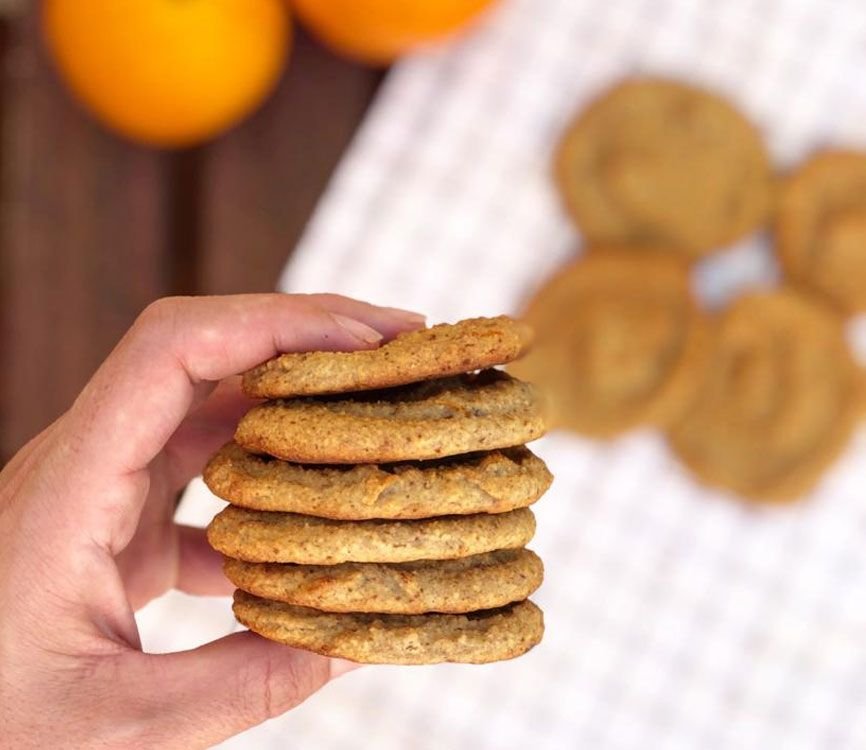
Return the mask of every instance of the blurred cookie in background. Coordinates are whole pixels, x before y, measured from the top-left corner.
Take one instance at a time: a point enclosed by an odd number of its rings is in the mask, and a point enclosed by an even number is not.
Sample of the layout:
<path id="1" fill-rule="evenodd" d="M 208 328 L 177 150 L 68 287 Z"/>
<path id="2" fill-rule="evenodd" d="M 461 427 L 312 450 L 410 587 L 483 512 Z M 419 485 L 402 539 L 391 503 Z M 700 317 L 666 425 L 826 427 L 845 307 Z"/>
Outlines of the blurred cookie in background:
<path id="1" fill-rule="evenodd" d="M 671 252 L 658 249 L 607 248 L 595 250 L 556 273 L 534 296 L 523 317 L 536 330 L 536 340 L 528 356 L 508 367 L 511 372 L 536 384 L 544 392 L 551 426 L 568 428 L 585 435 L 607 438 L 639 425 L 665 426 L 680 417 L 696 392 L 707 357 L 707 329 L 690 291 L 688 270 Z"/>
<path id="2" fill-rule="evenodd" d="M 682 83 L 658 79 L 635 79 L 617 85 L 580 113 L 562 138 L 555 159 L 556 179 L 567 209 L 590 243 L 633 243 L 658 244 L 694 259 L 738 239 L 767 221 L 773 200 L 773 179 L 768 157 L 758 131 L 734 108 L 718 96 Z"/>
<path id="3" fill-rule="evenodd" d="M 866 153 L 839 150 L 818 153 L 788 177 L 781 191 L 776 228 L 778 252 L 785 271 L 790 277 L 819 291 L 848 313 L 866 312 Z"/>
<path id="4" fill-rule="evenodd" d="M 716 327 L 714 356 L 697 401 L 670 433 L 671 443 L 681 458 L 703 481 L 758 500 L 781 501 L 794 500 L 811 489 L 848 442 L 860 412 L 862 377 L 852 358 L 845 339 L 842 318 L 826 304 L 788 287 L 741 297 L 721 315 Z"/>

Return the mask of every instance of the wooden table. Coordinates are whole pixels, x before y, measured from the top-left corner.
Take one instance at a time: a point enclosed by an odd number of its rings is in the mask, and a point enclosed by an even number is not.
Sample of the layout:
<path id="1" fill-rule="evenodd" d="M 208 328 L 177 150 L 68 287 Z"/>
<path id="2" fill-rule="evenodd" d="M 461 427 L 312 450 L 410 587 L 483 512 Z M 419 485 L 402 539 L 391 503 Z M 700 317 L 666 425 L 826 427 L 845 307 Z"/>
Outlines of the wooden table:
<path id="1" fill-rule="evenodd" d="M 337 161 L 348 143 L 382 79 L 382 73 L 337 59 L 299 31 L 295 37 L 291 62 L 276 94 L 258 113 L 230 133 L 206 146 L 170 154 L 138 147 L 109 134 L 82 112 L 60 84 L 40 43 L 34 10 L 7 17 L 0 27 L 0 130 L 2 181 L 0 185 L 0 352 L 0 462 L 5 462 L 26 441 L 65 410 L 90 375 L 147 302 L 164 295 L 263 291 L 272 289 Z"/>

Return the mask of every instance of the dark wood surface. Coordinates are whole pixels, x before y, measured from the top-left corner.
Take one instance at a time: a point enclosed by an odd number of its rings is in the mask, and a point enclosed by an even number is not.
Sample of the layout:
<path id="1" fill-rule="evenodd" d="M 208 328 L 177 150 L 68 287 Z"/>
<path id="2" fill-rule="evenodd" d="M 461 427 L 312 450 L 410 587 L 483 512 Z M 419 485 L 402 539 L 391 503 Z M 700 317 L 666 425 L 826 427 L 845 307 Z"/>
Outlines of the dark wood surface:
<path id="1" fill-rule="evenodd" d="M 299 32 L 295 35 L 291 62 L 275 95 L 253 117 L 211 144 L 172 154 L 135 146 L 105 131 L 80 110 L 57 79 L 41 45 L 34 12 L 4 20 L 0 29 L 0 144 L 0 352 L 0 463 L 67 408 L 83 384 L 141 310 L 150 300 L 170 294 L 224 293 L 271 290 L 331 174 L 381 81 L 382 73 L 337 59 Z"/>

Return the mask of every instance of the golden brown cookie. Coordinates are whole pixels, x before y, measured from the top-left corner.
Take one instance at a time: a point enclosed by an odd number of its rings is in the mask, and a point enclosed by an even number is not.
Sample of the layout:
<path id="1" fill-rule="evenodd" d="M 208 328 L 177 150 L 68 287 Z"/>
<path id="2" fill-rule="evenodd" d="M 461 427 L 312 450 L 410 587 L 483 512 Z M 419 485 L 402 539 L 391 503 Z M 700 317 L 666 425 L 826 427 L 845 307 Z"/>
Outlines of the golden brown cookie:
<path id="1" fill-rule="evenodd" d="M 531 505 L 547 490 L 553 478 L 543 462 L 523 446 L 432 461 L 376 465 L 324 466 L 303 465 L 249 453 L 234 443 L 228 443 L 212 458 L 204 470 L 204 480 L 213 493 L 235 505 L 252 509 L 291 512 L 343 520 L 386 519 L 407 519 L 456 514 L 499 513 Z"/>
<path id="2" fill-rule="evenodd" d="M 599 98 L 570 125 L 559 146 L 555 161 L 556 179 L 566 206 L 585 236 L 591 243 L 612 244 L 632 243 L 657 245 L 695 257 L 734 241 L 760 225 L 769 215 L 772 199 L 772 178 L 768 157 L 758 132 L 741 114 L 721 98 L 702 90 L 673 81 L 654 79 L 635 79 L 622 83 Z"/>
<path id="3" fill-rule="evenodd" d="M 270 601 L 237 590 L 235 594 L 233 610 L 238 620 L 251 630 L 268 639 L 329 656 L 365 663 L 396 664 L 430 664 L 446 662 L 487 663 L 516 657 L 526 652 L 541 640 L 544 628 L 542 611 L 529 600 L 496 609 L 466 614 L 431 614 L 409 615 L 377 614 L 336 614 Z"/>
<path id="4" fill-rule="evenodd" d="M 478 374 L 436 380 L 379 391 L 354 394 L 350 397 L 317 397 L 272 401 L 256 406 L 242 418 L 235 435 L 235 440 L 247 450 L 301 463 L 381 463 L 439 458 L 458 454 L 516 446 L 540 437 L 544 431 L 544 423 L 536 392 L 529 384 L 520 382 L 497 370 L 486 370 Z"/>
<path id="5" fill-rule="evenodd" d="M 596 250 L 559 271 L 535 294 L 524 315 L 536 331 L 536 341 L 531 354 L 508 369 L 538 386 L 548 399 L 548 421 L 552 427 L 564 427 L 589 436 L 609 437 L 639 425 L 664 426 L 680 416 L 696 392 L 708 355 L 707 326 L 690 293 L 687 268 L 670 254 L 662 251 Z"/>
<path id="6" fill-rule="evenodd" d="M 402 521 L 385 520 L 339 521 L 289 513 L 257 511 L 228 506 L 215 517 L 208 528 L 208 540 L 212 547 L 227 556 L 251 562 L 282 562 L 315 565 L 331 565 L 344 562 L 404 562 L 428 559 L 451 559 L 500 549 L 521 547 L 529 542 L 535 532 L 535 518 L 529 509 L 520 509 L 500 514 L 483 514 Z"/>
<path id="7" fill-rule="evenodd" d="M 537 555 L 527 549 L 507 549 L 451 560 L 430 560 L 402 563 L 345 563 L 327 566 L 257 563 L 226 559 L 224 569 L 227 576 L 239 589 L 263 598 L 330 612 L 367 612 L 401 614 L 419 614 L 429 612 L 462 613 L 494 608 L 525 599 L 541 585 L 544 567 Z"/>
<path id="8" fill-rule="evenodd" d="M 283 354 L 247 372 L 243 379 L 243 392 L 252 397 L 273 398 L 372 390 L 464 373 L 510 362 L 525 351 L 531 340 L 531 330 L 524 324 L 505 316 L 464 320 L 454 324 L 441 324 L 425 329 L 404 333 L 376 349 L 347 352 L 331 352 L 321 351 Z"/>
<path id="9" fill-rule="evenodd" d="M 866 312 L 866 153 L 843 151 L 828 151 L 815 156 L 787 179 L 781 192 L 776 228 L 779 253 L 786 273 L 794 279 L 819 291 L 848 312 Z"/>
<path id="10" fill-rule="evenodd" d="M 707 483 L 730 489 L 750 498 L 778 501 L 794 499 L 808 491 L 849 439 L 858 415 L 860 376 L 848 350 L 840 317 L 826 305 L 789 288 L 742 297 L 724 313 L 718 324 L 716 351 L 698 400 L 670 434 L 672 445 L 688 466 Z"/>

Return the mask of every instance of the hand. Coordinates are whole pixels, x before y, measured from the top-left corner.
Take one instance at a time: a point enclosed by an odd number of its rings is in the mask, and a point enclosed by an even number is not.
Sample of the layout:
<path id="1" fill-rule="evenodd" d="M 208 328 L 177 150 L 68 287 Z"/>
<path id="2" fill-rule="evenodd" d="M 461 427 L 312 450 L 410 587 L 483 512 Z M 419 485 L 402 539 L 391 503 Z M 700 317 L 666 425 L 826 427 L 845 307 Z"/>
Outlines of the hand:
<path id="1" fill-rule="evenodd" d="M 138 319 L 65 415 L 25 446 L 0 473 L 0 731 L 8 747 L 193 747 L 210 745 L 296 706 L 340 671 L 340 662 L 270 642 L 248 632 L 234 634 L 191 651 L 164 655 L 143 654 L 132 612 L 171 587 L 195 594 L 228 594 L 232 588 L 221 573 L 221 558 L 207 546 L 203 530 L 177 526 L 173 521 L 176 494 L 199 472 L 208 456 L 231 437 L 235 422 L 250 404 L 240 393 L 235 375 L 278 353 L 318 349 L 347 350 L 376 347 L 382 340 L 424 324 L 420 316 L 329 295 L 295 296 L 273 294 L 217 298 L 166 299 L 153 304 Z"/>

